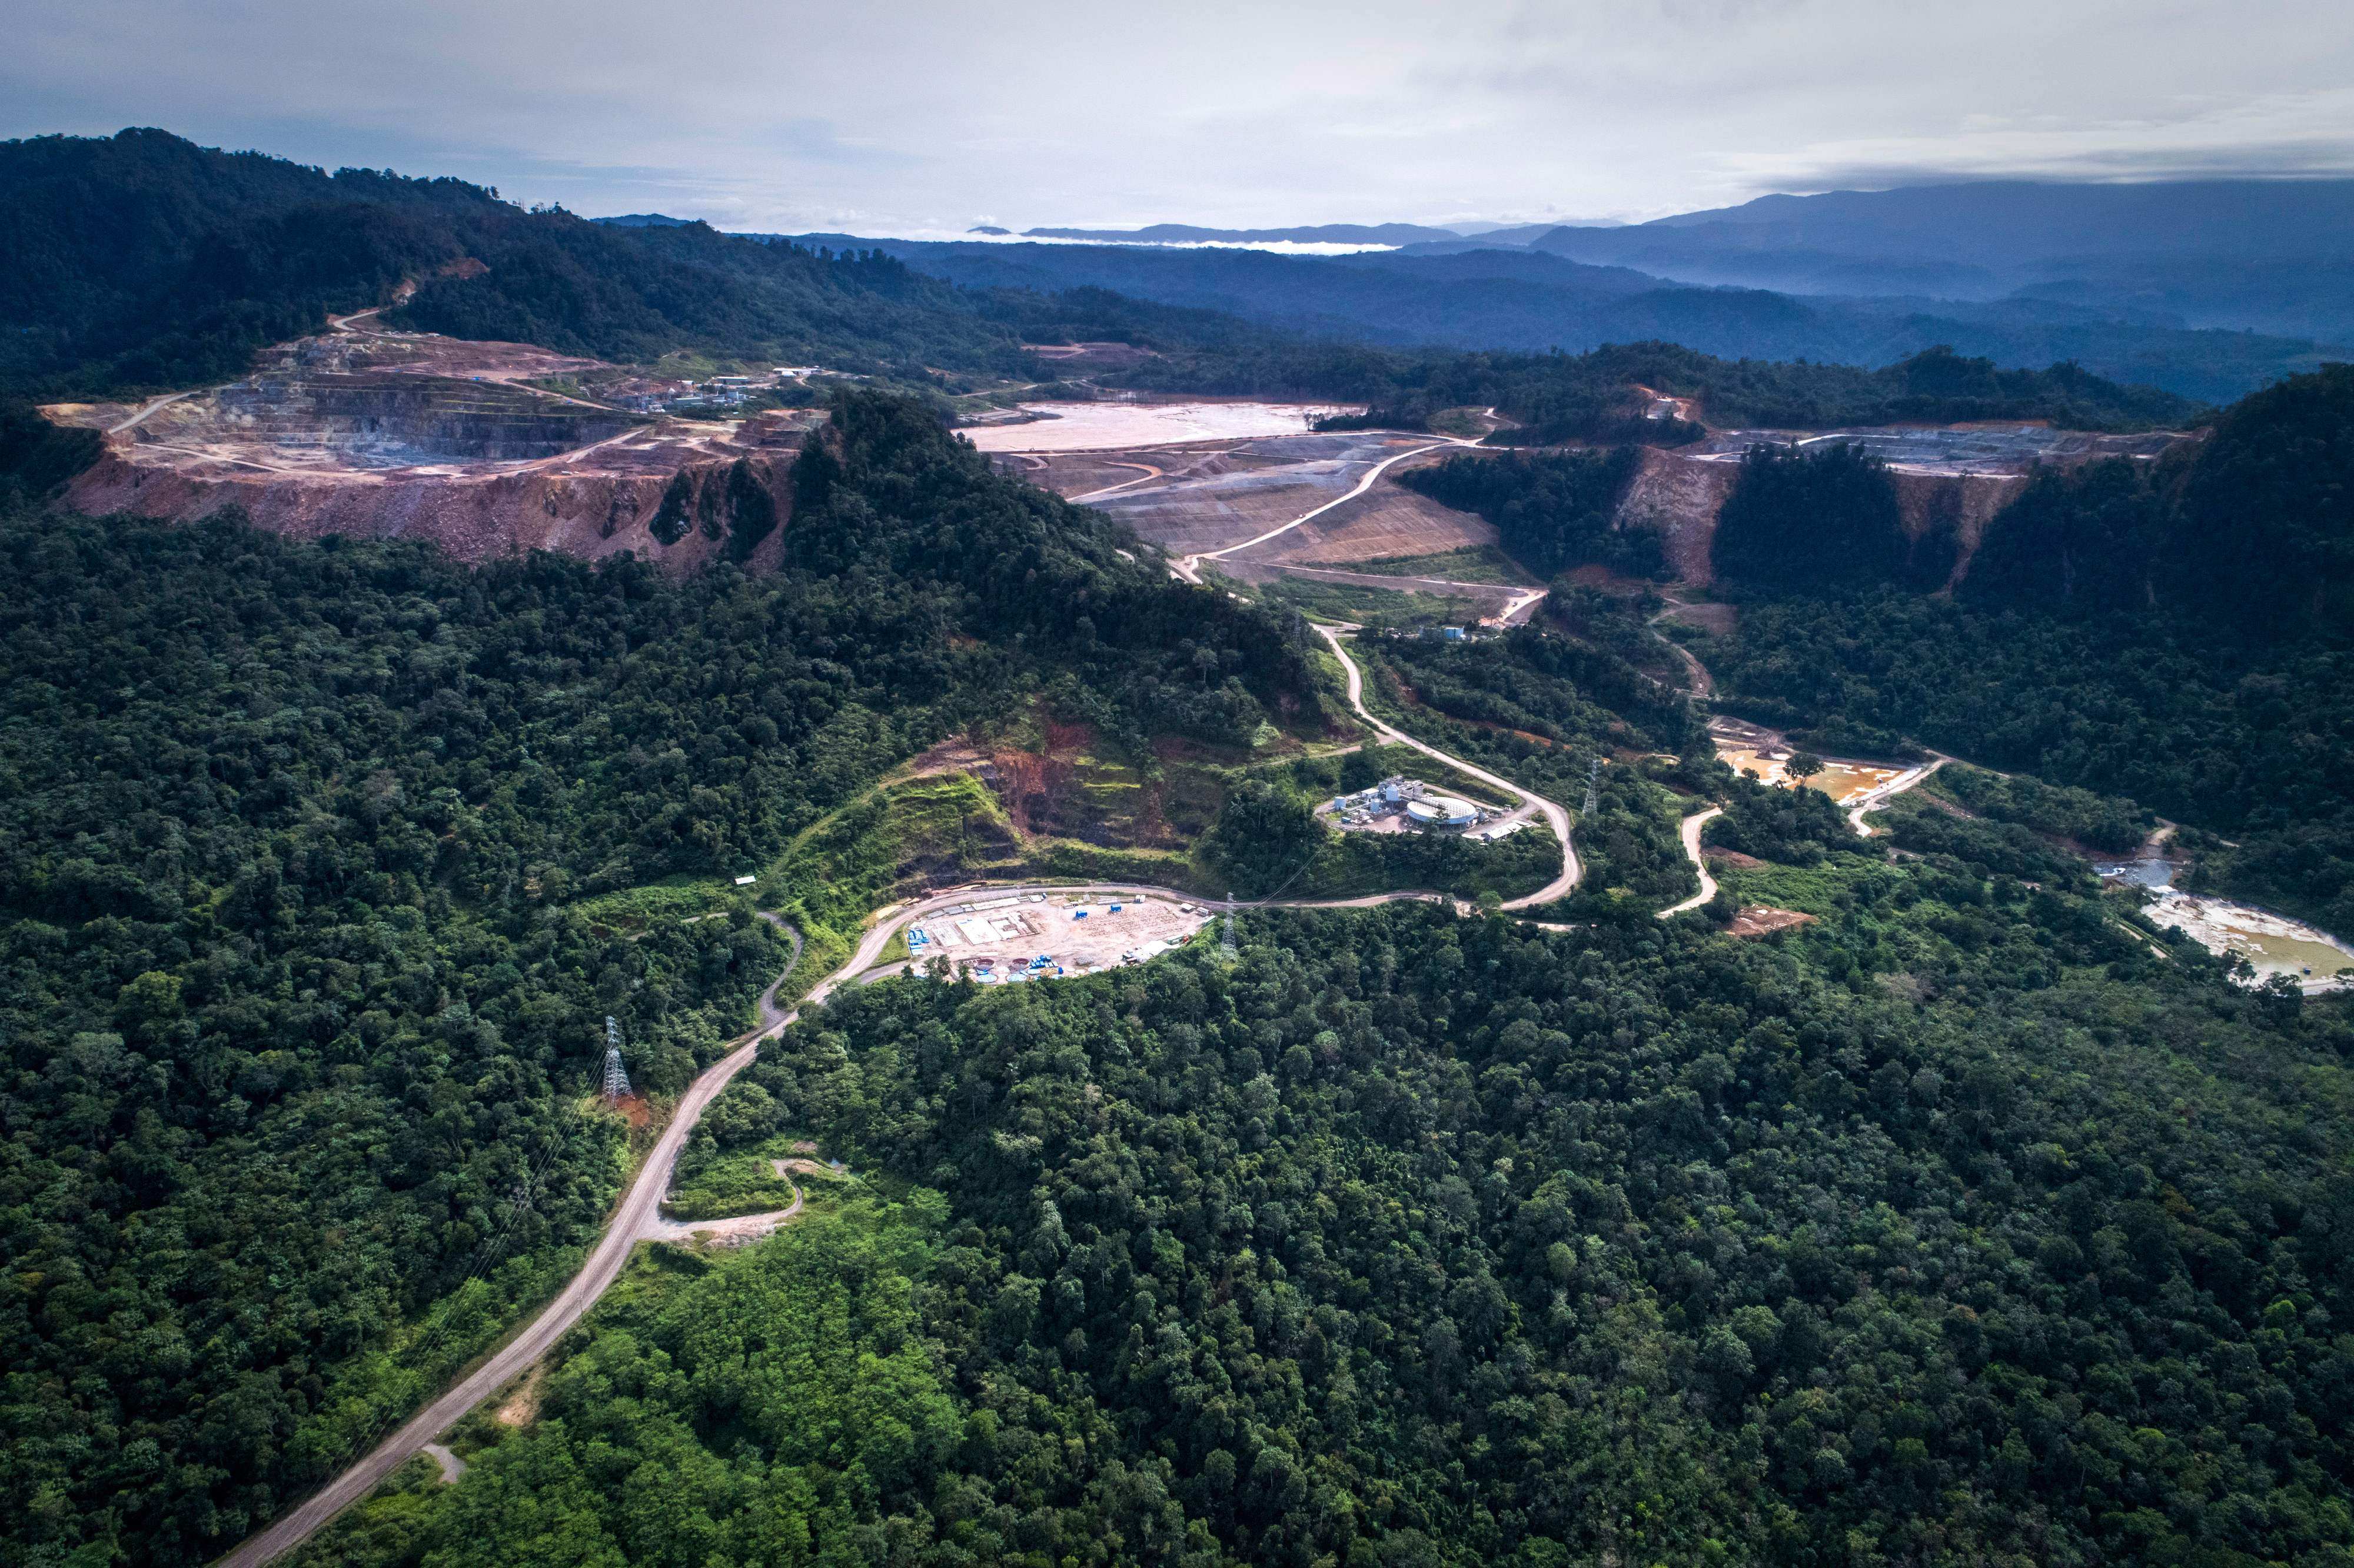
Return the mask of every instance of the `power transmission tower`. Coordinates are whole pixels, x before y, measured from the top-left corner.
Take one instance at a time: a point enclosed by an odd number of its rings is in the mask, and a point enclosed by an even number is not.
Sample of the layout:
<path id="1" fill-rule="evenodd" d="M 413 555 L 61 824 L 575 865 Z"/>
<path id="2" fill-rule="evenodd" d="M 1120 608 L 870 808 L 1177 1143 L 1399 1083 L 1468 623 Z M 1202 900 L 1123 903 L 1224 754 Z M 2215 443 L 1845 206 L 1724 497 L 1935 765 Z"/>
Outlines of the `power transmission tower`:
<path id="1" fill-rule="evenodd" d="M 1227 910 L 1225 917 L 1222 939 L 1222 958 L 1228 962 L 1235 961 L 1238 956 L 1235 933 L 1235 917 L 1234 912 L 1234 895 L 1230 888 L 1227 898 Z"/>
<path id="2" fill-rule="evenodd" d="M 1598 770 L 1601 759 L 1597 755 L 1590 762 L 1589 778 L 1584 798 L 1581 814 L 1581 818 L 1592 818 L 1597 808 Z"/>
<path id="3" fill-rule="evenodd" d="M 608 1101 L 617 1101 L 631 1094 L 631 1086 L 622 1064 L 618 1020 L 609 1014 L 606 1022 L 607 1048 L 604 1064 L 602 1095 Z"/>

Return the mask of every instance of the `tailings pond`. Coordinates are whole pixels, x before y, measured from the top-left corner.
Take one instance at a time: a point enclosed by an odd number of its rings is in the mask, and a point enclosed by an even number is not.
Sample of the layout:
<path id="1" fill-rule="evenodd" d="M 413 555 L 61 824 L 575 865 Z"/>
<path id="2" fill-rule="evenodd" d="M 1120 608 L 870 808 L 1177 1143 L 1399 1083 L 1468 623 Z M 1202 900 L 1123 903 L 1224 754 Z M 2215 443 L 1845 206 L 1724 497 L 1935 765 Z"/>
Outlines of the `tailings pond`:
<path id="1" fill-rule="evenodd" d="M 2150 889 L 2155 898 L 2142 912 L 2161 930 L 2174 926 L 2212 952 L 2243 954 L 2254 969 L 2257 983 L 2278 974 L 2288 975 L 2308 992 L 2343 988 L 2349 982 L 2335 978 L 2342 969 L 2354 968 L 2354 948 L 2309 925 L 2253 906 L 2212 896 L 2184 892 L 2171 886 L 2172 863 L 2155 857 L 2096 865 L 2103 878 Z"/>
<path id="2" fill-rule="evenodd" d="M 1123 402 L 1023 404 L 1018 411 L 1033 418 L 1017 422 L 967 427 L 960 430 L 980 450 L 994 452 L 1038 452 L 1107 450 L 1305 433 L 1317 418 L 1353 410 L 1327 404 L 1198 401 L 1173 403 Z"/>
<path id="3" fill-rule="evenodd" d="M 1779 733 L 1720 715 L 1709 723 L 1718 758 L 1739 773 L 1744 773 L 1780 788 L 1790 784 L 1785 766 L 1796 749 Z M 1899 777 L 1904 768 L 1858 760 L 1824 758 L 1820 770 L 1806 780 L 1808 786 L 1822 791 L 1842 805 Z"/>

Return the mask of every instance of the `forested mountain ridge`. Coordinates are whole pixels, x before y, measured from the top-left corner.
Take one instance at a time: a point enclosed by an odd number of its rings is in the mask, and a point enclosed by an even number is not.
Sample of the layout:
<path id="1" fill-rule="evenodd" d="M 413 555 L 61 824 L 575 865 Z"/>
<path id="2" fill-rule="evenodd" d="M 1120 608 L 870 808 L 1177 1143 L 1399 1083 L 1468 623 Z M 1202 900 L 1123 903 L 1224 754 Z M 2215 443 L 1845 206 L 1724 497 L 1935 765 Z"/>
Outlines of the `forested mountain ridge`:
<path id="1" fill-rule="evenodd" d="M 1690 282 L 1787 290 L 1803 294 L 1916 294 L 1972 301 L 2039 301 L 2169 319 L 2184 324 L 2277 333 L 2342 344 L 2354 334 L 2347 256 L 2354 245 L 2354 181 L 2253 178 L 2092 184 L 1995 181 L 1761 197 L 1736 207 L 1686 213 L 1623 228 L 1562 227 L 1522 238 L 1529 248 L 1588 263 L 1630 267 Z"/>
<path id="2" fill-rule="evenodd" d="M 2223 401 L 2334 356 L 2342 334 L 2321 339 L 2190 328 L 2102 298 L 1960 302 L 1910 290 L 1898 296 L 1802 296 L 1766 289 L 1679 285 L 1629 267 L 1597 266 L 1528 250 L 1481 249 L 1337 257 L 1286 256 L 1256 251 L 1059 244 L 948 243 L 877 238 L 857 240 L 965 287 L 1056 291 L 1086 283 L 1145 300 L 1209 310 L 1281 330 L 1391 347 L 1569 352 L 1662 337 L 1727 359 L 1805 360 L 1879 366 L 1942 344 L 2012 366 L 2077 363 L 2113 380 L 2156 386 L 2195 401 Z M 853 244 L 846 236 L 800 236 L 804 243 Z"/>
<path id="3" fill-rule="evenodd" d="M 620 1018 L 641 1089 L 675 1093 L 783 966 L 785 943 L 747 911 L 689 924 L 632 913 L 634 893 L 673 873 L 734 875 L 928 744 L 983 717 L 1039 702 L 1118 734 L 1248 745 L 1272 712 L 1315 727 L 1320 703 L 1296 636 L 1262 613 L 1122 558 L 1124 536 L 1101 518 L 1007 479 L 902 399 L 850 396 L 805 469 L 787 565 L 757 579 L 727 565 L 680 580 L 625 557 L 596 566 L 545 555 L 468 570 L 414 545 L 293 545 L 223 519 L 182 528 L 11 510 L 0 532 L 15 589 L 0 610 L 0 1255 L 6 1262 L 0 1562 L 206 1562 L 333 1468 L 548 1290 L 602 1213 L 623 1158 L 618 1120 L 579 1114 L 608 1012 Z M 509 1213 L 512 1194 L 544 1163 L 538 1200 Z"/>
<path id="4" fill-rule="evenodd" d="M 1395 351 L 1358 344 L 1268 341 L 1232 343 L 1214 352 L 1177 348 L 1117 377 L 1136 388 L 1349 398 L 1371 404 L 1366 423 L 1416 429 L 1443 409 L 1492 406 L 1520 427 L 1498 432 L 1491 443 L 1626 442 L 1675 446 L 1703 433 L 1689 420 L 1653 418 L 1653 394 L 1693 399 L 1702 418 L 1716 428 L 1792 429 L 1987 419 L 2046 421 L 2069 429 L 2137 430 L 2182 427 L 2201 415 L 2200 404 L 2152 387 L 2118 385 L 2068 363 L 2034 370 L 2010 370 L 1937 346 L 1872 371 L 1844 365 L 1723 359 L 1654 337 L 1574 355 Z"/>
<path id="5" fill-rule="evenodd" d="M 1432 259 L 1427 273 L 1276 271 L 1290 303 L 1240 320 L 1232 299 L 1154 286 L 1149 268 L 1163 263 L 1256 272 L 1297 260 L 1228 251 L 1129 260 L 1146 274 L 1107 273 L 1051 254 L 1026 270 L 989 248 L 949 284 L 889 258 L 890 241 L 834 252 L 716 233 L 702 224 L 627 227 L 583 221 L 559 210 L 525 211 L 469 183 L 355 169 L 330 175 L 270 157 L 205 150 L 161 131 L 128 131 L 110 139 L 45 137 L 0 144 L 0 195 L 16 218 L 0 237 L 0 389 L 51 397 L 176 389 L 238 375 L 255 348 L 318 330 L 327 313 L 384 304 L 404 282 L 419 287 L 395 322 L 462 336 L 504 338 L 628 362 L 679 349 L 887 370 L 922 380 L 927 366 L 999 374 L 1036 372 L 1019 344 L 1092 333 L 1213 352 L 1184 373 L 1187 390 L 1255 376 L 1248 360 L 1288 356 L 1291 379 L 1315 396 L 1348 396 L 1331 348 L 1281 347 L 1285 338 L 1361 336 L 1345 303 L 1358 290 L 1437 289 L 1468 302 L 1488 286 L 1455 258 Z M 1893 339 L 1843 344 L 1727 341 L 1653 313 L 1628 317 L 1605 336 L 1625 341 L 1669 336 L 1754 357 L 1880 357 Z M 1596 299 L 1633 299 L 1652 284 L 1642 275 L 1591 269 Z M 1808 397 L 1817 408 L 1854 403 L 1850 390 Z M 1483 329 L 1467 341 L 1482 350 L 1511 339 Z M 1897 417 L 1971 418 L 1919 405 Z M 2147 408 L 2105 418 L 2176 418 Z"/>
<path id="6" fill-rule="evenodd" d="M 1262 324 L 1182 303 L 1146 302 L 1068 279 L 975 291 L 926 276 L 874 249 L 836 253 L 717 233 L 700 224 L 624 226 L 585 222 L 559 210 L 524 211 L 468 183 L 348 169 L 332 175 L 278 159 L 204 150 L 159 131 L 131 131 L 110 139 L 44 138 L 0 145 L 0 197 L 18 217 L 0 239 L 0 465 L 36 493 L 95 460 L 94 436 L 53 433 L 22 400 L 181 391 L 240 376 L 264 346 L 318 331 L 330 314 L 382 306 L 378 324 L 473 339 L 505 340 L 642 366 L 678 354 L 761 364 L 785 358 L 932 389 L 1039 382 L 1056 374 L 1024 342 L 1122 340 L 1150 347 L 1139 364 L 1097 381 L 1170 393 L 1268 393 L 1366 400 L 1377 420 L 1415 425 L 1450 407 L 1495 407 L 1527 441 L 1684 439 L 1683 422 L 1649 420 L 1646 388 L 1698 400 L 1712 421 L 1796 427 L 1914 419 L 2037 418 L 2094 429 L 2180 424 L 2197 413 L 2184 397 L 2104 379 L 2073 365 L 2014 371 L 1935 347 L 1878 370 L 1717 358 L 1652 341 L 1569 356 L 1382 348 L 1310 338 L 1352 329 L 1312 300 Z M 1432 259 L 1426 280 L 1469 298 L 1485 285 L 1456 259 Z M 306 517 L 345 498 L 289 483 L 281 511 Z M 1603 296 L 1633 298 L 1649 281 L 1632 273 L 1592 284 Z M 1226 254 L 1201 264 L 1249 269 L 1284 259 Z M 1341 291 L 1397 283 L 1352 271 L 1331 277 Z M 1649 337 L 1675 325 L 1648 317 L 1625 323 L 1626 336 Z M 214 493 L 198 484 L 186 504 L 208 510 Z"/>
<path id="7" fill-rule="evenodd" d="M 398 319 L 421 329 L 520 341 L 618 360 L 651 359 L 680 347 L 833 364 L 849 370 L 929 365 L 1003 371 L 1026 365 L 1014 327 L 985 317 L 960 291 L 875 254 L 833 256 L 719 235 L 705 226 L 618 229 L 556 210 L 526 211 L 466 182 L 346 169 L 333 175 L 276 158 L 203 149 L 162 131 L 133 130 L 104 139 L 49 137 L 0 143 L 0 198 L 13 219 L 0 234 L 0 389 L 53 397 L 175 389 L 239 375 L 256 348 L 320 330 L 327 314 L 387 304 L 405 281 L 420 285 Z"/>

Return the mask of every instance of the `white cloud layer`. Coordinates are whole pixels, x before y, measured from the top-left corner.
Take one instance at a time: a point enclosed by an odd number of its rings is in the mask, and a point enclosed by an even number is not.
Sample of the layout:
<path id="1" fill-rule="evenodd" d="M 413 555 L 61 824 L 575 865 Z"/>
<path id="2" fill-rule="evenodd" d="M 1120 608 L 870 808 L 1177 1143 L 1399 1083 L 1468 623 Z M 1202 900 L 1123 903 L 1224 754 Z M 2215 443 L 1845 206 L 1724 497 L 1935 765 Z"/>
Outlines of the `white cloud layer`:
<path id="1" fill-rule="evenodd" d="M 589 214 L 654 209 L 739 228 L 906 233 L 1004 226 L 1638 217 L 1738 201 L 1761 193 L 1996 175 L 2105 179 L 2239 173 L 2354 173 L 2354 9 L 2337 0 L 1969 0 L 1936 7 L 1870 0 L 1581 0 L 1522 5 L 1135 3 L 710 0 L 686 5 L 279 0 L 1 0 L 0 134 L 101 133 L 135 123 L 317 163 L 459 175 Z"/>

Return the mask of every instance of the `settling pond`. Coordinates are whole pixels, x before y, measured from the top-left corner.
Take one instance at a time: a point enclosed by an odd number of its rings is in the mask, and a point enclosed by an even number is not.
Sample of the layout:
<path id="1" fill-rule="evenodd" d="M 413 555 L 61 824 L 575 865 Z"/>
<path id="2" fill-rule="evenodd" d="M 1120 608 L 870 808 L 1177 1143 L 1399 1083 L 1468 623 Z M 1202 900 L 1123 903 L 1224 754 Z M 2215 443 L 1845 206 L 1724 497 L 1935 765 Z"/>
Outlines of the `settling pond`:
<path id="1" fill-rule="evenodd" d="M 2172 863 L 2154 857 L 2096 865 L 2102 877 L 2150 889 L 2156 899 L 2142 912 L 2161 930 L 2174 926 L 2214 953 L 2242 953 L 2253 968 L 2258 984 L 2276 974 L 2287 974 L 2309 992 L 2345 988 L 2349 981 L 2335 978 L 2342 969 L 2354 968 L 2354 948 L 2309 925 L 2250 906 L 2176 889 L 2171 885 Z"/>
<path id="2" fill-rule="evenodd" d="M 1746 773 L 1776 787 L 1790 784 L 1785 766 L 1794 749 L 1779 733 L 1723 715 L 1711 720 L 1710 727 L 1718 758 L 1739 773 Z M 1806 780 L 1808 787 L 1817 789 L 1842 805 L 1897 778 L 1904 768 L 1855 760 L 1824 758 L 1821 769 Z"/>
<path id="3" fill-rule="evenodd" d="M 960 430 L 981 450 L 991 452 L 1040 452 L 1125 450 L 1140 447 L 1306 433 L 1317 418 L 1353 410 L 1329 404 L 1199 401 L 1170 403 L 1129 402 L 1029 404 L 1020 406 L 1020 412 L 1038 417 L 1020 422 L 968 427 Z"/>

